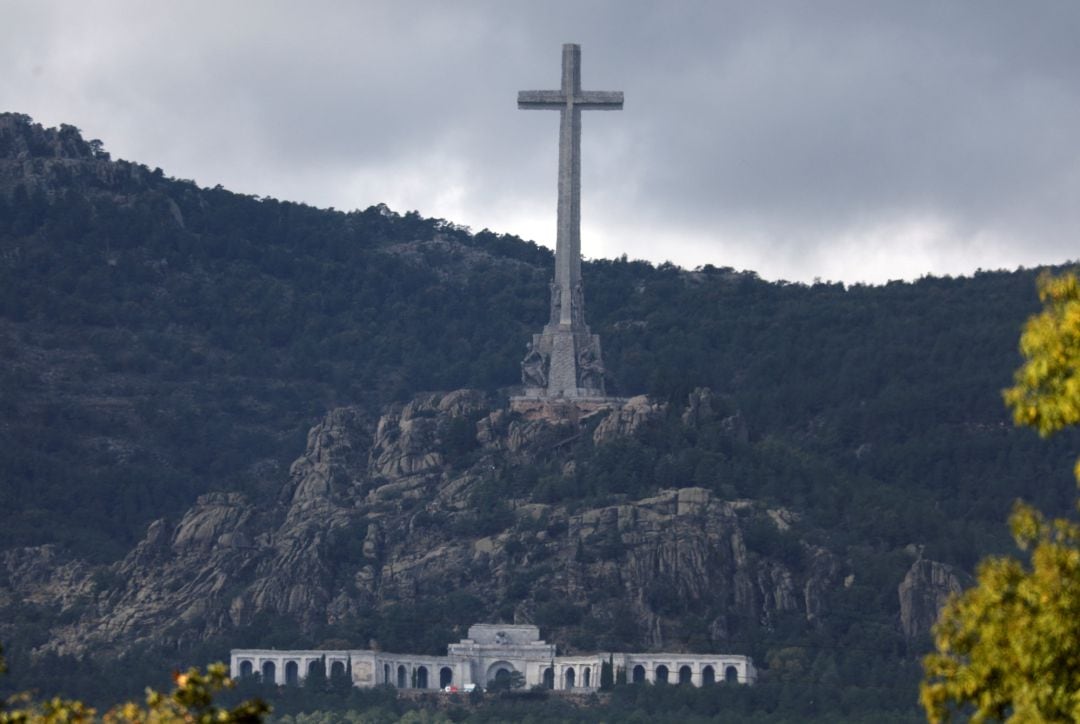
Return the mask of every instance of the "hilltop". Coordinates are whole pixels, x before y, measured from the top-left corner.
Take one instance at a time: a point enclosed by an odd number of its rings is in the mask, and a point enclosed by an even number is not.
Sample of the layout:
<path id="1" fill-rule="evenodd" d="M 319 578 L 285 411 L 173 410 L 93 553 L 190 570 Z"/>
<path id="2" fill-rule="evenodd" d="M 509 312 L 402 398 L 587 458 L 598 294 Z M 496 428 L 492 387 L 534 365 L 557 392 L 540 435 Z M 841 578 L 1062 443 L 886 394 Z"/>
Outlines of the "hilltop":
<path id="1" fill-rule="evenodd" d="M 871 286 L 772 283 L 722 266 L 689 270 L 621 258 L 583 265 L 590 325 L 602 336 L 614 394 L 640 397 L 628 419 L 592 419 L 573 431 L 530 427 L 504 410 L 526 342 L 545 319 L 552 254 L 528 241 L 376 206 L 348 213 L 198 186 L 110 155 L 71 126 L 48 130 L 17 114 L 0 115 L 0 365 L 0 634 L 29 681 L 88 687 L 112 666 L 165 668 L 162 662 L 221 654 L 228 645 L 308 646 L 330 641 L 419 651 L 454 638 L 478 616 L 536 621 L 566 646 L 732 647 L 756 657 L 766 686 L 861 692 L 864 707 L 906 708 L 934 602 L 962 582 L 980 556 L 1008 547 L 1003 522 L 1013 498 L 1024 497 L 1050 513 L 1070 508 L 1073 436 L 1046 442 L 1010 426 L 998 394 L 1017 365 L 1018 328 L 1036 306 L 1033 269 Z"/>

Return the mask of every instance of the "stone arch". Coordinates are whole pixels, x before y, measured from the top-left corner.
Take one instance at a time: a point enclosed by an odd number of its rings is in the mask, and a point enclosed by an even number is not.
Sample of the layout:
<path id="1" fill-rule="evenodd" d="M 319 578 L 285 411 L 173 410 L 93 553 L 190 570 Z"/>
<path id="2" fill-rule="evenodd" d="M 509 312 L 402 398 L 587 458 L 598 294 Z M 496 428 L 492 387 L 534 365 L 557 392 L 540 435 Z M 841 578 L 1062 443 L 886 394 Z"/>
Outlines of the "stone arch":
<path id="1" fill-rule="evenodd" d="M 391 673 L 391 669 L 389 664 L 384 664 L 383 671 L 383 683 L 389 685 L 392 683 Z"/>
<path id="2" fill-rule="evenodd" d="M 272 661 L 266 661 L 262 664 L 261 671 L 261 677 L 263 682 L 268 683 L 276 683 L 276 664 Z"/>
<path id="3" fill-rule="evenodd" d="M 397 689 L 403 689 L 407 688 L 408 680 L 408 673 L 406 667 L 400 664 L 397 668 Z"/>
<path id="4" fill-rule="evenodd" d="M 415 688 L 422 689 L 427 689 L 429 684 L 429 675 L 428 668 L 422 665 L 415 669 Z"/>
<path id="5" fill-rule="evenodd" d="M 573 667 L 568 667 L 564 673 L 564 689 L 571 689 L 575 687 L 575 683 L 576 676 L 575 671 Z"/>
<path id="6" fill-rule="evenodd" d="M 547 689 L 554 689 L 555 681 L 553 668 L 549 666 L 544 669 L 543 674 L 543 687 Z"/>
<path id="7" fill-rule="evenodd" d="M 667 666 L 660 664 L 662 665 L 657 666 L 655 672 L 655 683 L 669 683 L 669 670 Z"/>
<path id="8" fill-rule="evenodd" d="M 297 661 L 293 660 L 288 660 L 285 665 L 285 683 L 288 685 L 297 685 L 299 682 L 299 665 Z"/>
<path id="9" fill-rule="evenodd" d="M 715 670 L 713 666 L 707 665 L 702 670 L 702 684 L 703 686 L 715 684 L 716 680 Z"/>
<path id="10" fill-rule="evenodd" d="M 738 671 L 736 667 L 732 665 L 728 665 L 725 670 L 725 682 L 730 683 L 738 683 Z"/>
<path id="11" fill-rule="evenodd" d="M 439 680 L 439 688 L 441 689 L 453 685 L 453 670 L 449 667 L 445 666 L 440 669 Z"/>
<path id="12" fill-rule="evenodd" d="M 631 683 L 645 683 L 646 679 L 646 671 L 643 665 L 637 664 L 632 671 Z"/>
<path id="13" fill-rule="evenodd" d="M 309 677 L 315 673 L 320 666 L 325 666 L 324 662 L 318 659 L 314 659 L 307 662 L 305 677 Z"/>
<path id="14" fill-rule="evenodd" d="M 582 686 L 588 689 L 591 685 L 591 669 L 588 667 L 584 667 L 582 674 Z"/>
<path id="15" fill-rule="evenodd" d="M 509 661 L 501 660 L 491 664 L 488 668 L 485 682 L 500 681 L 500 676 L 504 677 L 508 677 L 517 670 Z"/>
<path id="16" fill-rule="evenodd" d="M 335 661 L 331 663 L 330 674 L 331 677 L 341 677 L 346 675 L 346 667 L 344 661 Z"/>
<path id="17" fill-rule="evenodd" d="M 253 662 L 250 660 L 243 660 L 240 662 L 239 675 L 242 679 L 253 675 Z"/>
<path id="18" fill-rule="evenodd" d="M 681 685 L 688 685 L 692 683 L 692 668 L 688 665 L 684 665 L 679 668 L 678 675 L 678 683 Z"/>

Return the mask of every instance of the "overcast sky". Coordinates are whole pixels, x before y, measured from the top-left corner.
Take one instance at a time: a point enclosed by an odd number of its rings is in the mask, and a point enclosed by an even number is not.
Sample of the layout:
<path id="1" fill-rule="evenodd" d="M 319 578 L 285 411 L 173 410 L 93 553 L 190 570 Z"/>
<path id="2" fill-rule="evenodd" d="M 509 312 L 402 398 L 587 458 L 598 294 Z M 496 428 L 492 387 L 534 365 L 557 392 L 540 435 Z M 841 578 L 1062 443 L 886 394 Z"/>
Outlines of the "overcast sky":
<path id="1" fill-rule="evenodd" d="M 583 113 L 582 244 L 586 257 L 617 256 L 751 269 L 768 279 L 870 281 L 1059 263 L 1080 255 L 1080 3 L 972 0 L 951 2 L 655 2 L 605 1 L 341 2 L 57 2 L 0 0 L 0 109 L 26 113 L 47 126 L 70 122 L 114 154 L 205 185 L 349 210 L 377 203 L 554 245 L 558 113 L 516 110 L 517 90 L 558 88 L 562 42 L 581 43 L 583 88 L 625 91 L 624 111 Z"/>

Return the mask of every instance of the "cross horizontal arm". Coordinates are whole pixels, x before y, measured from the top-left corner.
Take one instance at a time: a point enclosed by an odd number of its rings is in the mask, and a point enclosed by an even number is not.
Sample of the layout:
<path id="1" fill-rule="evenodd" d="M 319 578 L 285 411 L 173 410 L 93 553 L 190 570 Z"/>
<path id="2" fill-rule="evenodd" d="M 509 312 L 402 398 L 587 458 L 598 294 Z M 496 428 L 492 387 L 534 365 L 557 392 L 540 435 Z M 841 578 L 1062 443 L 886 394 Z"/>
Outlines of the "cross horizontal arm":
<path id="1" fill-rule="evenodd" d="M 518 105 L 519 109 L 537 109 L 560 108 L 565 107 L 566 103 L 566 96 L 560 91 L 520 91 L 518 97 Z"/>
<path id="2" fill-rule="evenodd" d="M 573 105 L 583 110 L 620 110 L 623 105 L 623 93 L 606 91 L 582 91 L 575 95 Z M 520 91 L 518 97 L 518 109 L 553 109 L 562 108 L 567 105 L 567 96 L 561 91 Z"/>
<path id="3" fill-rule="evenodd" d="M 621 110 L 623 106 L 623 99 L 624 97 L 622 92 L 601 91 L 582 91 L 574 98 L 574 105 L 582 109 L 609 110 Z"/>

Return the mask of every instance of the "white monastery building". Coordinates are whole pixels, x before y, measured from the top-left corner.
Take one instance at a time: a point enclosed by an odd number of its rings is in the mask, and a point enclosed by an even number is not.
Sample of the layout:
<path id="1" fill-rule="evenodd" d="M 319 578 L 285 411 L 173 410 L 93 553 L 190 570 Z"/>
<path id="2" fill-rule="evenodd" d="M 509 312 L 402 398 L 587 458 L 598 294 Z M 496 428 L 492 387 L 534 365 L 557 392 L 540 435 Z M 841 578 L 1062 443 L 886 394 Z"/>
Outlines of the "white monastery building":
<path id="1" fill-rule="evenodd" d="M 388 685 L 403 689 L 465 688 L 472 686 L 486 687 L 489 682 L 520 673 L 527 689 L 538 686 L 559 690 L 594 690 L 599 688 L 601 666 L 610 659 L 614 673 L 623 671 L 628 683 L 666 683 L 705 686 L 720 682 L 752 684 L 758 675 L 749 656 L 721 654 L 631 653 L 598 653 L 574 656 L 555 656 L 555 646 L 540 639 L 539 627 L 532 625 L 475 624 L 468 629 L 468 638 L 449 645 L 446 657 L 379 652 L 370 650 L 292 650 L 232 649 L 230 659 L 231 676 L 238 678 L 256 675 L 280 685 L 298 685 L 317 664 L 322 664 L 327 676 L 350 674 L 353 686 L 365 688 Z"/>

